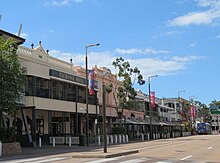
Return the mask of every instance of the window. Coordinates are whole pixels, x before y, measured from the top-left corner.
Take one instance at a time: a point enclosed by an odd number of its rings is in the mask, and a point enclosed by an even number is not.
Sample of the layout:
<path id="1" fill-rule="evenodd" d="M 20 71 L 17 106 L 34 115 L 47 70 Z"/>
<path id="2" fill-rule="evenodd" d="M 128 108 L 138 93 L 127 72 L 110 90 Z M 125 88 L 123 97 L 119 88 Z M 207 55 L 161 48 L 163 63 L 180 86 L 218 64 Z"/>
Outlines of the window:
<path id="1" fill-rule="evenodd" d="M 36 88 L 36 96 L 38 97 L 42 97 L 49 98 L 49 80 L 47 79 L 36 77 L 35 90 Z"/>
<path id="2" fill-rule="evenodd" d="M 25 95 L 28 96 L 32 96 L 33 94 L 33 77 L 31 76 L 27 76 L 27 81 L 25 87 Z"/>
<path id="3" fill-rule="evenodd" d="M 60 100 L 64 100 L 64 89 L 65 83 L 60 81 L 55 80 L 51 80 L 51 98 Z"/>
<path id="4" fill-rule="evenodd" d="M 65 100 L 70 101 L 75 101 L 76 97 L 75 98 L 76 93 L 75 95 L 76 92 L 76 88 L 75 85 L 68 83 L 66 83 L 65 88 Z"/>
<path id="5" fill-rule="evenodd" d="M 78 102 L 83 103 L 87 102 L 86 101 L 85 96 L 86 93 L 85 92 L 85 87 L 79 86 L 78 89 Z"/>

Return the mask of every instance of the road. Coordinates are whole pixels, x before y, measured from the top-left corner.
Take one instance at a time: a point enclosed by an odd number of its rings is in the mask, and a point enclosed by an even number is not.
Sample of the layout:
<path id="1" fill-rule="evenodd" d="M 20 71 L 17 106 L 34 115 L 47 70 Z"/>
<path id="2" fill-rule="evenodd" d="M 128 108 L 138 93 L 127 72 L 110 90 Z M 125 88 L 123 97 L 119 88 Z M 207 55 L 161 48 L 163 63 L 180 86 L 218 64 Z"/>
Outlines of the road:
<path id="1" fill-rule="evenodd" d="M 220 135 L 197 135 L 195 136 L 185 137 L 170 139 L 162 139 L 153 141 L 137 143 L 133 144 L 132 143 L 128 144 L 124 144 L 126 147 L 126 149 L 138 149 L 139 153 L 134 154 L 125 156 L 110 158 L 72 158 L 70 153 L 61 154 L 52 156 L 36 157 L 38 158 L 20 159 L 7 161 L 7 163 L 27 163 L 27 162 L 36 163 L 50 162 L 57 163 L 220 163 Z M 6 163 L 4 161 L 1 163 Z"/>

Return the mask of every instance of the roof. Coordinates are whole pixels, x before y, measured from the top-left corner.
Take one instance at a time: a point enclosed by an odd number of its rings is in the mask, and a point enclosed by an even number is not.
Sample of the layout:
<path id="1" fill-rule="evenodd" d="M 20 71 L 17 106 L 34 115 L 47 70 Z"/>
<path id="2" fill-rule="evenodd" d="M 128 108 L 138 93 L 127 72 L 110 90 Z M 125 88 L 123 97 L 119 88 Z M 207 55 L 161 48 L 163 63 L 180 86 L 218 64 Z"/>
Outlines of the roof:
<path id="1" fill-rule="evenodd" d="M 0 36 L 4 37 L 2 38 L 6 40 L 9 38 L 13 38 L 17 43 L 17 45 L 23 44 L 25 41 L 26 40 L 22 38 L 13 34 L 0 29 Z"/>

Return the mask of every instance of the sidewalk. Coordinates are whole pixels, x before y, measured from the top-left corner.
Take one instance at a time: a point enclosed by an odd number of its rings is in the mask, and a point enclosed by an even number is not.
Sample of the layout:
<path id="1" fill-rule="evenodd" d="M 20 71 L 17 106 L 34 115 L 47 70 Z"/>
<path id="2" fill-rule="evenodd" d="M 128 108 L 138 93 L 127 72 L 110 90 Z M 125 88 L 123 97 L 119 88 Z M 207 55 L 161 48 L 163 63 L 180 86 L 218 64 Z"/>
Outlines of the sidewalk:
<path id="1" fill-rule="evenodd" d="M 98 146 L 94 144 L 90 144 L 89 146 L 82 146 L 74 145 L 70 146 L 66 145 L 57 145 L 54 147 L 51 145 L 45 145 L 40 148 L 41 147 L 32 148 L 34 147 L 26 147 L 22 148 L 22 153 L 21 153 L 17 155 L 4 156 L 0 157 L 0 161 L 3 160 L 13 159 L 20 158 L 24 158 L 39 157 L 51 155 L 62 154 L 67 153 L 71 154 L 72 157 L 81 158 L 108 158 L 137 153 L 138 153 L 137 147 L 138 148 L 139 147 L 139 143 L 144 143 L 142 142 L 128 142 L 130 143 L 125 143 L 108 145 L 107 148 L 107 153 L 104 153 L 103 146 Z"/>

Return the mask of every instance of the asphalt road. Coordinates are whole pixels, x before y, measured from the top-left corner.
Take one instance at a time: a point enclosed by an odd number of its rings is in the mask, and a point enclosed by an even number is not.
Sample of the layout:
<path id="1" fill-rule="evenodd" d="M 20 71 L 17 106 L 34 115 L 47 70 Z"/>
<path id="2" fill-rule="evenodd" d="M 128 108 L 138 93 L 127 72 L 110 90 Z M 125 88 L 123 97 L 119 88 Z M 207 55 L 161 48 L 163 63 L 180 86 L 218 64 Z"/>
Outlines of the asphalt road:
<path id="1" fill-rule="evenodd" d="M 72 158 L 70 153 L 58 154 L 60 155 L 46 156 L 33 158 L 23 159 L 18 159 L 7 161 L 7 163 L 28 163 L 26 162 L 37 163 L 49 162 L 58 163 L 220 163 L 220 135 L 197 135 L 195 136 L 185 137 L 170 139 L 162 139 L 153 141 L 145 142 L 124 144 L 125 149 L 129 150 L 134 149 L 138 149 L 139 153 L 123 156 L 111 158 Z M 117 148 L 116 146 L 111 148 Z"/>

